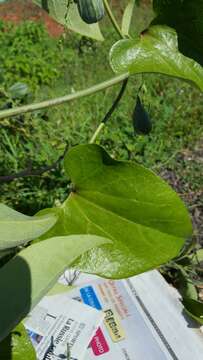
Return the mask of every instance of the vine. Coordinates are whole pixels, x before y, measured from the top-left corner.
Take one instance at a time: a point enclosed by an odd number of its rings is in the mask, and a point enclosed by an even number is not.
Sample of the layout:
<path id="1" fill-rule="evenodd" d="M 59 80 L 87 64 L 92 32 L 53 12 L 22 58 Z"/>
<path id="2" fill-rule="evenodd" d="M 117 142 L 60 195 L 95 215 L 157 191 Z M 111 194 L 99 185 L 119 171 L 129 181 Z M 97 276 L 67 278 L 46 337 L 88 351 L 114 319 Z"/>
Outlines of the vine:
<path id="1" fill-rule="evenodd" d="M 0 341 L 12 335 L 14 329 L 49 290 L 68 266 L 112 279 L 126 278 L 158 267 L 164 264 L 182 272 L 183 276 L 188 276 L 189 270 L 180 270 L 181 261 L 186 258 L 194 262 L 196 267 L 200 263 L 188 256 L 188 248 L 183 246 L 192 236 L 192 226 L 189 214 L 184 204 L 177 194 L 160 178 L 151 171 L 136 163 L 116 160 L 107 153 L 104 148 L 95 143 L 120 102 L 132 74 L 158 73 L 178 78 L 191 83 L 203 92 L 202 44 L 196 32 L 191 34 L 184 22 L 178 27 L 176 15 L 172 28 L 171 13 L 184 13 L 186 20 L 191 10 L 194 14 L 194 25 L 201 23 L 199 18 L 202 8 L 202 2 L 198 0 L 189 9 L 185 0 L 173 8 L 170 4 L 165 7 L 165 0 L 152 1 L 156 15 L 150 26 L 138 35 L 130 36 L 130 25 L 134 10 L 134 2 L 130 1 L 123 15 L 121 28 L 107 0 L 87 1 L 89 2 L 51 0 L 43 1 L 33 0 L 37 5 L 43 7 L 55 20 L 74 31 L 97 40 L 103 40 L 102 27 L 97 20 L 104 16 L 103 7 L 120 39 L 112 47 L 109 53 L 110 65 L 115 74 L 113 78 L 74 93 L 36 103 L 0 111 L 0 119 L 5 119 L 70 102 L 106 89 L 120 83 L 121 87 L 114 101 L 92 136 L 89 144 L 84 144 L 69 148 L 52 164 L 35 171 L 30 167 L 18 173 L 0 177 L 0 181 L 10 181 L 16 178 L 26 176 L 38 176 L 55 167 L 62 161 L 67 180 L 71 182 L 71 193 L 61 206 L 42 210 L 32 218 L 18 212 L 0 203 L 0 286 L 1 290 L 0 325 Z M 151 129 L 150 120 L 138 94 L 133 115 L 134 132 L 147 135 Z M 203 307 L 196 297 L 188 300 L 188 294 L 182 299 L 187 311 L 193 314 L 194 304 Z M 187 39 L 184 52 L 179 52 L 179 43 L 183 36 Z M 191 35 L 196 43 L 195 49 L 187 49 L 191 43 Z M 193 315 L 196 320 L 202 321 L 201 316 Z M 29 291 L 29 280 L 32 284 L 32 291 Z M 201 39 L 202 31 L 200 27 L 199 32 Z"/>

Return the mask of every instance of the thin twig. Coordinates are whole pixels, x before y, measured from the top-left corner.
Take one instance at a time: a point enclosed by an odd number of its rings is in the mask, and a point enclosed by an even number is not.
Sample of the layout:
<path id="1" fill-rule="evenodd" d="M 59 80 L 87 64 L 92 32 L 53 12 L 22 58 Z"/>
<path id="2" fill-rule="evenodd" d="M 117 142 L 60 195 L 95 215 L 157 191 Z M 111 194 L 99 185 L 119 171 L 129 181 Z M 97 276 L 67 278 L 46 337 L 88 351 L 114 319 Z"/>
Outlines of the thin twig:
<path id="1" fill-rule="evenodd" d="M 32 176 L 39 176 L 43 174 L 44 173 L 56 168 L 59 163 L 63 160 L 68 149 L 69 145 L 67 144 L 64 151 L 62 155 L 60 155 L 58 159 L 56 161 L 49 165 L 45 166 L 41 168 L 36 169 L 32 169 L 32 166 L 30 165 L 25 169 L 19 172 L 13 174 L 2 176 L 0 176 L 0 183 L 9 182 L 14 180 L 18 178 L 22 178 Z"/>

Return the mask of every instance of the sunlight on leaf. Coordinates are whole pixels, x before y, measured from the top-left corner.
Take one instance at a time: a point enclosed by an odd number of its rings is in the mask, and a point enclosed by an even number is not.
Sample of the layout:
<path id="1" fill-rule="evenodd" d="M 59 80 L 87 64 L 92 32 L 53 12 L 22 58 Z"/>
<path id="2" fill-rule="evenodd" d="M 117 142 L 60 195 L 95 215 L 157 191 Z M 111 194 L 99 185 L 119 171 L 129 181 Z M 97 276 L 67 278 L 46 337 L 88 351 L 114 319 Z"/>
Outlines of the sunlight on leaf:
<path id="1" fill-rule="evenodd" d="M 70 236 L 58 237 L 51 238 L 39 243 L 30 246 L 23 250 L 0 269 L 0 287 L 1 291 L 0 322 L 0 340 L 7 336 L 12 329 L 18 324 L 39 301 L 54 285 L 58 278 L 71 263 L 79 256 L 88 250 L 99 245 L 111 242 L 108 239 L 91 235 L 74 235 Z"/>
<path id="2" fill-rule="evenodd" d="M 34 217 L 27 216 L 16 211 L 3 204 L 0 204 L 0 251 L 21 245 L 26 243 L 38 237 L 49 230 L 57 221 L 57 216 L 53 214 L 48 215 L 44 216 L 32 216 Z"/>
<path id="3" fill-rule="evenodd" d="M 80 145 L 73 148 L 69 151 L 65 159 L 65 169 L 73 184 L 73 191 L 61 208 L 43 210 L 40 214 L 57 213 L 59 219 L 55 226 L 45 235 L 41 239 L 59 234 L 64 235 L 81 233 L 94 234 L 112 239 L 113 244 L 101 246 L 86 253 L 74 264 L 76 268 L 84 270 L 91 273 L 95 273 L 105 277 L 120 278 L 128 277 L 154 268 L 176 256 L 181 248 L 186 238 L 190 236 L 192 231 L 191 222 L 185 206 L 175 192 L 160 178 L 142 166 L 131 162 L 122 162 L 116 161 L 109 156 L 101 146 L 93 145 Z"/>
<path id="4" fill-rule="evenodd" d="M 37 360 L 36 354 L 28 335 L 26 330 L 23 324 L 21 322 L 0 344 L 0 359 L 5 360 Z"/>
<path id="5" fill-rule="evenodd" d="M 166 26 L 152 26 L 147 30 L 138 38 L 131 40 L 127 39 L 121 40 L 114 44 L 110 53 L 110 63 L 115 73 L 124 73 L 128 71 L 132 74 L 143 73 L 159 73 L 180 78 L 192 82 L 203 91 L 203 68 L 193 60 L 182 55 L 178 50 L 177 34 L 173 29 Z"/>

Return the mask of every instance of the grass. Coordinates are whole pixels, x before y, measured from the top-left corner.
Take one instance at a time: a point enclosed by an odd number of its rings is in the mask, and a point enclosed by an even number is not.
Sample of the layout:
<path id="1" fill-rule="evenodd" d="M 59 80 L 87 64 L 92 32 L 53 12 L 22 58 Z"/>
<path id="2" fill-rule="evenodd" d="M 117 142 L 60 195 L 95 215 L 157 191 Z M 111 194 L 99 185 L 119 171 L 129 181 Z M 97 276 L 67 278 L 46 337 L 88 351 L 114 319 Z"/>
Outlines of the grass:
<path id="1" fill-rule="evenodd" d="M 199 146 L 203 131 L 203 95 L 196 89 L 188 84 L 175 79 L 155 75 L 133 76 L 129 82 L 127 90 L 118 108 L 107 125 L 100 137 L 100 143 L 116 158 L 125 160 L 129 159 L 137 161 L 159 173 L 171 171 L 187 185 L 183 191 L 199 191 L 202 186 L 202 163 L 194 155 L 194 149 Z M 79 100 L 75 102 L 18 118 L 6 120 L 2 123 L 0 134 L 0 175 L 4 175 L 19 171 L 27 167 L 30 162 L 35 169 L 53 162 L 63 151 L 67 141 L 70 146 L 88 142 L 119 90 L 119 85 L 103 92 Z M 113 75 L 108 63 L 108 52 L 113 42 L 117 39 L 116 35 L 109 25 L 105 23 L 106 42 L 98 43 L 84 39 L 77 35 L 71 34 L 59 40 L 50 40 L 51 46 L 55 46 L 63 54 L 59 64 L 57 59 L 56 77 L 47 85 L 41 84 L 33 90 L 35 101 L 66 94 L 104 80 Z M 25 213 L 33 214 L 42 208 L 52 206 L 64 200 L 68 193 L 67 181 L 61 165 L 57 168 L 39 177 L 21 178 L 9 183 L 2 183 L 0 189 L 1 201 Z M 135 136 L 132 125 L 132 116 L 138 89 L 142 81 L 144 85 L 142 99 L 150 114 L 153 124 L 152 133 L 148 136 Z M 149 21 L 151 14 L 141 13 L 144 19 L 141 23 L 136 22 L 137 30 L 143 28 Z M 20 73 L 15 73 L 15 80 L 21 80 Z M 187 153 L 193 154 L 193 161 L 188 160 Z M 46 46 L 48 46 L 48 36 L 46 36 Z"/>

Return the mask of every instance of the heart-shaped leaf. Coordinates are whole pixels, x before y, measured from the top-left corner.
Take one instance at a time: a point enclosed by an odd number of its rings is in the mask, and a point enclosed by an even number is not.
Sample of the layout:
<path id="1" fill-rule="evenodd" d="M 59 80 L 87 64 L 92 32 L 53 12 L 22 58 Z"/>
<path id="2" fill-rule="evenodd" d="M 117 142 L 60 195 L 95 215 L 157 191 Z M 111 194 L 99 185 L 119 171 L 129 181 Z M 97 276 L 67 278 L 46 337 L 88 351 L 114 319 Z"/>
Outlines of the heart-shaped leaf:
<path id="1" fill-rule="evenodd" d="M 54 284 L 67 267 L 79 256 L 88 250 L 95 246 L 110 242 L 110 240 L 101 237 L 88 235 L 74 235 L 67 237 L 55 237 L 30 246 L 23 250 L 15 257 L 6 264 L 0 270 L 0 320 L 0 341 L 9 334 L 10 331 L 17 325 L 48 291 Z"/>
<path id="2" fill-rule="evenodd" d="M 162 24 L 167 25 L 175 29 L 178 35 L 178 42 L 179 50 L 185 55 L 194 59 L 198 62 L 203 66 L 203 1 L 201 0 L 159 0 L 153 0 L 153 6 L 157 16 L 153 22 L 153 24 Z"/>
<path id="3" fill-rule="evenodd" d="M 24 215 L 14 210 L 3 204 L 0 204 L 0 251 L 21 245 L 27 243 L 27 242 L 36 238 L 46 232 L 55 224 L 57 220 L 57 215 L 51 214 L 44 216 L 36 216 L 32 217 Z"/>
<path id="4" fill-rule="evenodd" d="M 139 38 L 133 39 L 127 39 L 121 40 L 114 44 L 110 53 L 110 62 L 113 70 L 117 73 L 124 73 L 128 71 L 132 74 L 141 73 L 160 73 L 179 78 L 192 82 L 203 91 L 203 68 L 193 60 L 182 55 L 178 50 L 177 34 L 173 29 L 166 26 L 153 26 L 141 34 Z"/>
<path id="5" fill-rule="evenodd" d="M 101 146 L 93 145 L 80 145 L 70 150 L 65 159 L 65 169 L 73 183 L 73 191 L 61 208 L 45 210 L 41 213 L 57 212 L 59 220 L 53 228 L 41 238 L 53 236 L 77 233 L 95 234 L 106 237 L 112 240 L 114 244 L 104 245 L 85 254 L 74 264 L 77 268 L 106 277 L 117 278 L 128 277 L 156 267 L 177 255 L 183 244 L 185 238 L 191 235 L 191 223 L 184 205 L 175 192 L 161 179 L 153 173 L 142 166 L 134 163 L 116 161 L 109 156 Z"/>
<path id="6" fill-rule="evenodd" d="M 47 1 L 39 0 L 33 0 L 34 4 L 35 3 L 49 13 L 49 15 L 55 19 L 59 23 L 73 31 L 85 36 L 101 41 L 104 40 L 103 36 L 101 33 L 100 28 L 98 23 L 92 24 L 91 25 L 84 22 L 81 18 L 79 14 L 78 9 L 76 2 L 67 0 L 45 0 Z"/>

